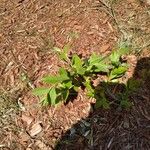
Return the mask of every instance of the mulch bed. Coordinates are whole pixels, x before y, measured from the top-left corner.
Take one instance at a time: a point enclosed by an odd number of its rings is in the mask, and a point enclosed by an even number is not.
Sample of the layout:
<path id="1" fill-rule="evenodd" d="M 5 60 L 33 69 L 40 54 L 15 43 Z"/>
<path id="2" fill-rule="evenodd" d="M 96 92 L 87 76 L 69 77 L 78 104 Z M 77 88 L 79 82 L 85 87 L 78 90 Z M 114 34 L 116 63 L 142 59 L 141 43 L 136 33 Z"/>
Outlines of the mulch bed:
<path id="1" fill-rule="evenodd" d="M 149 73 L 150 64 L 149 59 L 150 54 L 149 51 L 149 18 L 148 13 L 149 5 L 145 3 L 143 4 L 133 0 L 114 2 L 114 10 L 116 13 L 116 17 L 112 16 L 109 8 L 110 4 L 109 1 L 100 2 L 99 0 L 95 1 L 89 0 L 84 1 L 80 0 L 73 1 L 71 0 L 52 1 L 46 0 L 2 0 L 0 3 L 0 68 L 1 79 L 0 80 L 0 149 L 31 150 L 37 149 L 42 150 L 49 150 L 54 149 L 67 150 L 89 150 L 87 149 L 96 150 L 113 149 L 117 150 L 124 149 L 146 150 L 150 149 L 150 113 L 149 109 L 150 105 L 149 100 L 150 100 Z M 82 90 L 74 100 L 66 105 L 63 104 L 56 108 L 50 107 L 41 107 L 38 98 L 32 95 L 32 88 L 41 85 L 40 80 L 45 74 L 54 74 L 58 71 L 58 67 L 62 65 L 57 56 L 53 51 L 54 46 L 62 48 L 67 43 L 72 44 L 71 52 L 80 54 L 84 57 L 88 57 L 93 52 L 99 53 L 105 55 L 109 54 L 119 39 L 125 40 L 133 46 L 131 47 L 139 52 L 142 48 L 143 52 L 138 57 L 131 55 L 126 58 L 131 66 L 126 75 L 126 80 L 132 77 L 142 80 L 142 84 L 139 90 L 131 96 L 131 100 L 134 105 L 130 110 L 117 109 L 113 108 L 106 110 L 101 109 L 94 111 L 91 105 L 94 101 L 87 98 Z"/>

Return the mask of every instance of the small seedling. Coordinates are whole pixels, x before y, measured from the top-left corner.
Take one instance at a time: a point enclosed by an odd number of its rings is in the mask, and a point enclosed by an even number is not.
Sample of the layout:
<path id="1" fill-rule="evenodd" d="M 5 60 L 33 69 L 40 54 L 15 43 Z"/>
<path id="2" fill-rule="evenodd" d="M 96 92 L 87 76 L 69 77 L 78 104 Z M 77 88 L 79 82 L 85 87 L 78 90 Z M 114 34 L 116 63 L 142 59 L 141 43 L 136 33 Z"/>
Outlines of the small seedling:
<path id="1" fill-rule="evenodd" d="M 58 55 L 60 59 L 66 63 L 66 67 L 62 68 L 60 68 L 57 74 L 58 75 L 50 75 L 42 78 L 42 82 L 43 82 L 50 85 L 50 87 L 48 88 L 37 88 L 33 90 L 33 93 L 38 96 L 39 96 L 43 105 L 48 105 L 54 106 L 59 103 L 62 102 L 67 102 L 69 97 L 73 95 L 77 92 L 78 92 L 79 88 L 83 88 L 86 92 L 87 95 L 96 99 L 96 101 L 95 108 L 102 107 L 106 109 L 110 108 L 110 104 L 105 95 L 104 89 L 102 86 L 100 89 L 94 86 L 93 84 L 93 80 L 99 76 L 97 75 L 103 75 L 107 76 L 107 82 L 111 82 L 115 79 L 117 79 L 123 76 L 127 70 L 128 69 L 128 65 L 126 63 L 122 63 L 121 58 L 121 56 L 129 52 L 127 48 L 121 48 L 112 52 L 112 54 L 106 57 L 101 56 L 94 53 L 89 57 L 90 58 L 84 59 L 80 58 L 77 54 L 74 54 L 70 55 L 69 51 L 71 46 L 67 45 L 62 49 L 60 49 L 56 47 L 55 46 L 54 50 Z M 126 107 L 126 104 L 123 100 L 121 105 L 122 105 Z M 131 85 L 127 85 L 128 88 L 131 88 Z"/>

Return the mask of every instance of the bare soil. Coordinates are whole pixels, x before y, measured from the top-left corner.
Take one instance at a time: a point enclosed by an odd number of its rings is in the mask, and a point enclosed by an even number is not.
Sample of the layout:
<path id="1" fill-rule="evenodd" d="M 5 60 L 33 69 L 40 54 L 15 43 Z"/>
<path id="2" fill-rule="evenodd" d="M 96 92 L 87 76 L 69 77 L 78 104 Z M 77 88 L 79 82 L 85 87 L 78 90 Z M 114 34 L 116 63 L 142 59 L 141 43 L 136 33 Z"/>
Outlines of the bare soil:
<path id="1" fill-rule="evenodd" d="M 0 3 L 0 92 L 0 149 L 5 150 L 50 150 L 54 149 L 67 150 L 72 150 L 76 149 L 83 150 L 100 150 L 109 149 L 116 150 L 133 149 L 146 150 L 150 149 L 150 93 L 150 74 L 149 70 L 150 66 L 150 27 L 150 8 L 149 1 L 139 0 L 129 0 L 125 1 L 121 0 L 114 1 L 111 6 L 111 0 L 84 0 L 50 0 L 1 0 Z M 134 107 L 129 110 L 118 109 L 112 108 L 108 110 L 99 109 L 95 111 L 92 108 L 91 104 L 93 100 L 87 98 L 81 89 L 77 97 L 66 105 L 62 104 L 56 108 L 50 107 L 41 107 L 39 103 L 39 99 L 32 94 L 32 88 L 42 85 L 39 80 L 46 74 L 54 74 L 58 71 L 58 67 L 62 64 L 53 50 L 54 46 L 62 48 L 67 43 L 71 44 L 71 52 L 80 54 L 84 57 L 87 57 L 94 52 L 105 55 L 109 54 L 113 48 L 121 42 L 125 42 L 132 47 L 133 53 L 129 56 L 127 56 L 127 60 L 130 65 L 130 68 L 125 77 L 124 82 L 133 77 L 138 80 L 142 80 L 141 88 L 130 97 Z"/>

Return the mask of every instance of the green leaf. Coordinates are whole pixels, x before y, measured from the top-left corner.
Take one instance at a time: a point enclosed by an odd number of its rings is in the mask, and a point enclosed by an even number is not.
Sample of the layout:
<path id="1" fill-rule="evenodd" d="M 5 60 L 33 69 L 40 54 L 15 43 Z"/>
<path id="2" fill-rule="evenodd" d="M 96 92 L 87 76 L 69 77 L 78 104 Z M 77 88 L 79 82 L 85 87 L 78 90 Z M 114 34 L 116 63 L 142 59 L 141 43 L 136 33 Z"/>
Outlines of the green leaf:
<path id="1" fill-rule="evenodd" d="M 118 51 L 113 51 L 110 56 L 111 63 L 116 66 L 118 66 L 120 63 L 120 53 L 119 55 Z"/>
<path id="2" fill-rule="evenodd" d="M 70 44 L 66 44 L 63 48 L 63 51 L 67 56 L 70 49 Z"/>
<path id="3" fill-rule="evenodd" d="M 97 63 L 93 65 L 95 66 L 94 67 L 93 71 L 96 72 L 109 72 L 109 69 L 112 67 L 110 65 L 102 63 Z"/>
<path id="4" fill-rule="evenodd" d="M 138 88 L 139 88 L 140 84 L 140 81 L 137 80 L 132 78 L 127 81 L 127 85 L 125 86 L 127 86 L 127 90 L 134 91 Z"/>
<path id="5" fill-rule="evenodd" d="M 51 88 L 51 90 L 49 92 L 51 104 L 52 105 L 54 106 L 56 103 L 57 94 L 56 93 L 56 89 L 55 88 Z"/>
<path id="6" fill-rule="evenodd" d="M 85 73 L 86 69 L 82 66 L 84 62 L 82 62 L 84 61 L 80 59 L 78 55 L 74 54 L 72 58 L 72 66 L 76 71 L 78 74 L 83 75 Z"/>
<path id="7" fill-rule="evenodd" d="M 110 56 L 111 63 L 115 66 L 118 66 L 120 63 L 120 58 L 121 56 L 129 53 L 129 47 L 128 47 L 124 45 L 123 46 L 119 48 L 119 49 L 112 52 Z"/>
<path id="8" fill-rule="evenodd" d="M 77 68 L 77 73 L 81 75 L 84 75 L 86 70 L 85 68 L 81 67 L 79 68 Z"/>
<path id="9" fill-rule="evenodd" d="M 122 99 L 120 103 L 121 107 L 126 108 L 130 108 L 132 105 L 132 103 L 127 99 L 123 100 Z"/>
<path id="10" fill-rule="evenodd" d="M 63 76 L 64 77 L 68 77 L 68 74 L 67 70 L 63 69 L 65 68 L 60 68 L 59 71 L 60 76 L 62 77 Z"/>
<path id="11" fill-rule="evenodd" d="M 74 54 L 72 58 L 72 65 L 73 67 L 78 68 L 82 66 L 83 64 L 83 62 L 78 55 Z"/>
<path id="12" fill-rule="evenodd" d="M 45 98 L 40 101 L 41 105 L 46 106 L 50 104 L 47 98 Z"/>
<path id="13" fill-rule="evenodd" d="M 68 59 L 68 53 L 69 49 L 67 44 L 65 47 L 64 45 L 64 47 L 61 51 L 61 49 L 57 47 L 53 47 L 53 50 L 59 54 L 60 59 L 67 61 Z"/>
<path id="14" fill-rule="evenodd" d="M 67 61 L 68 59 L 67 55 L 63 52 L 62 53 L 61 51 L 59 56 L 61 60 L 63 60 Z"/>
<path id="15" fill-rule="evenodd" d="M 100 60 L 104 59 L 102 57 L 98 55 L 93 53 L 90 57 L 88 61 L 90 66 L 91 66 L 100 62 L 102 61 Z"/>
<path id="16" fill-rule="evenodd" d="M 94 90 L 91 84 L 91 82 L 89 78 L 87 78 L 84 84 L 84 85 L 86 88 L 87 92 L 87 96 L 92 97 L 94 97 Z"/>
<path id="17" fill-rule="evenodd" d="M 74 85 L 73 86 L 72 81 L 64 81 L 60 86 L 64 88 L 71 89 Z"/>
<path id="18" fill-rule="evenodd" d="M 69 57 L 68 59 L 68 54 L 70 47 L 70 46 L 71 45 L 67 44 L 63 47 L 63 50 L 59 52 L 59 57 L 63 60 L 68 61 Z"/>
<path id="19" fill-rule="evenodd" d="M 43 78 L 42 77 L 42 81 L 46 83 L 53 84 L 61 83 L 63 81 L 69 80 L 69 77 L 65 75 L 62 75 L 58 76 L 47 76 Z"/>
<path id="20" fill-rule="evenodd" d="M 71 89 L 73 86 L 72 81 L 67 82 L 65 83 L 65 87 L 68 89 Z"/>
<path id="21" fill-rule="evenodd" d="M 125 66 L 120 66 L 120 67 L 113 69 L 110 74 L 109 78 L 110 80 L 121 77 L 123 75 L 124 75 L 128 68 Z"/>
<path id="22" fill-rule="evenodd" d="M 101 107 L 105 109 L 109 109 L 110 108 L 110 104 L 104 96 L 102 99 L 97 99 L 95 105 L 95 107 L 96 109 Z"/>
<path id="23" fill-rule="evenodd" d="M 88 63 L 86 71 L 94 72 L 93 71 L 92 69 L 95 67 L 93 66 L 100 66 L 97 64 L 100 64 L 103 59 L 101 56 L 97 55 L 94 53 L 90 56 L 90 57 L 88 61 Z M 97 72 L 99 72 L 98 69 Z"/>
<path id="24" fill-rule="evenodd" d="M 119 75 L 120 75 L 124 74 L 127 70 L 129 68 L 121 66 L 117 68 L 112 71 L 112 74 L 116 75 L 114 74 Z"/>
<path id="25" fill-rule="evenodd" d="M 53 47 L 53 50 L 56 52 L 61 52 L 61 49 L 57 47 Z"/>
<path id="26" fill-rule="evenodd" d="M 36 88 L 32 91 L 34 95 L 40 96 L 41 95 L 47 94 L 50 90 L 50 88 L 49 88 L 39 87 L 41 88 Z"/>
<path id="27" fill-rule="evenodd" d="M 109 109 L 110 108 L 110 104 L 108 100 L 107 100 L 105 96 L 105 92 L 104 89 L 101 89 L 99 92 L 100 96 L 97 96 L 96 94 L 96 101 L 95 108 L 97 108 L 101 107 L 105 109 Z"/>
<path id="28" fill-rule="evenodd" d="M 109 69 L 112 67 L 108 64 L 106 64 L 105 59 L 102 57 L 98 55 L 94 54 L 92 54 L 88 61 L 89 65 L 87 68 L 87 71 L 94 72 L 109 72 Z"/>
<path id="29" fill-rule="evenodd" d="M 70 74 L 68 74 L 68 71 L 66 69 L 62 68 L 59 69 L 59 74 L 61 79 L 62 78 L 63 81 L 67 81 L 70 80 Z M 65 79 L 65 80 L 64 80 Z M 67 79 L 67 80 L 66 80 Z"/>
<path id="30" fill-rule="evenodd" d="M 73 88 L 77 93 L 79 90 L 79 86 L 73 86 Z"/>
<path id="31" fill-rule="evenodd" d="M 66 102 L 69 95 L 69 90 L 68 89 L 64 89 L 62 92 L 62 97 L 63 101 L 65 101 Z"/>

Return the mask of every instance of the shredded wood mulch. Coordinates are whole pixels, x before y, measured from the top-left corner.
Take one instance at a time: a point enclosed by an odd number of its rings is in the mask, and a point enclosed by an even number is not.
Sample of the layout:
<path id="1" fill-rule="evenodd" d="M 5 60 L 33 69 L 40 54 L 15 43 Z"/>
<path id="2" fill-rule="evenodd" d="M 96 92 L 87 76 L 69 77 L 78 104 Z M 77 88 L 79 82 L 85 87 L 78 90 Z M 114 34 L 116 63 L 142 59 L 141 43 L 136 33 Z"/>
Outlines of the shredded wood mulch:
<path id="1" fill-rule="evenodd" d="M 149 46 L 150 30 L 149 25 L 150 21 L 149 12 L 149 5 L 148 1 L 138 1 L 134 0 L 120 1 L 113 2 L 113 9 L 111 9 L 111 4 L 109 0 L 88 0 L 84 1 L 80 0 L 12 0 L 1 0 L 0 3 L 0 149 L 5 150 L 9 149 L 12 150 L 51 150 L 55 149 L 64 150 L 106 150 L 104 149 L 121 150 L 131 149 L 140 150 L 150 150 L 150 79 L 149 81 L 150 74 L 149 70 L 150 66 L 150 58 Z M 76 98 L 71 101 L 66 105 L 62 104 L 56 108 L 48 107 L 41 107 L 38 98 L 32 95 L 32 89 L 43 84 L 39 81 L 45 74 L 54 74 L 58 71 L 58 67 L 63 65 L 53 50 L 54 46 L 62 48 L 67 43 L 72 44 L 71 52 L 80 54 L 84 57 L 88 57 L 93 52 L 108 55 L 117 42 L 126 41 L 138 53 L 143 50 L 138 57 L 134 55 L 127 56 L 127 60 L 130 65 L 129 70 L 124 77 L 122 83 L 126 82 L 128 79 L 133 77 L 138 80 L 143 80 L 139 89 L 131 95 L 130 99 L 133 104 L 132 108 L 128 110 L 112 108 L 108 110 L 99 109 L 95 111 L 92 106 L 93 100 L 87 98 L 82 90 L 79 93 Z"/>

